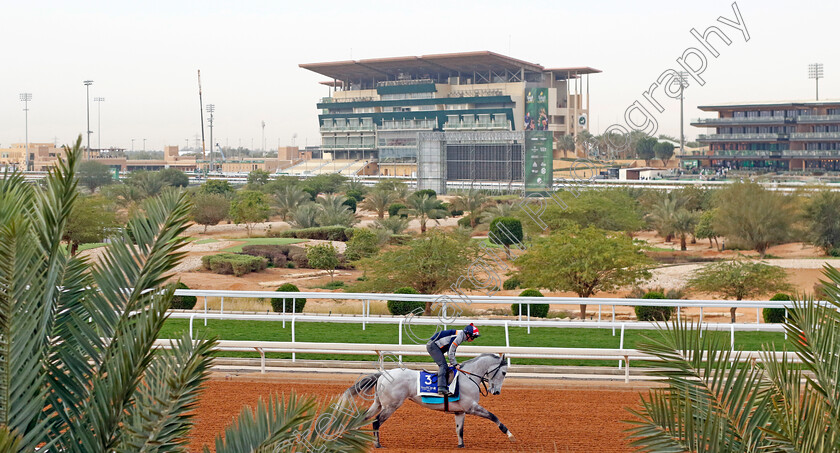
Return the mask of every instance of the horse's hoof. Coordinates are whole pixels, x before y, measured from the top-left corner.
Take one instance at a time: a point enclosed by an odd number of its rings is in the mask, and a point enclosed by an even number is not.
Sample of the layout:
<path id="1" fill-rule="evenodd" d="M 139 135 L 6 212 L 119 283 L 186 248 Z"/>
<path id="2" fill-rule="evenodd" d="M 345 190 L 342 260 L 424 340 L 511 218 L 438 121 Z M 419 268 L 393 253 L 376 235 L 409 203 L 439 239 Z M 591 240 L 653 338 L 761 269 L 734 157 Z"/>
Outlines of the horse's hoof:
<path id="1" fill-rule="evenodd" d="M 464 444 L 460 444 L 459 446 L 458 444 L 458 448 L 465 448 L 465 445 Z"/>
<path id="2" fill-rule="evenodd" d="M 507 434 L 511 442 L 515 442 L 517 441 L 514 435 L 509 431 Z"/>
<path id="3" fill-rule="evenodd" d="M 375 443 L 374 446 L 376 448 L 382 448 L 382 445 L 379 443 Z"/>

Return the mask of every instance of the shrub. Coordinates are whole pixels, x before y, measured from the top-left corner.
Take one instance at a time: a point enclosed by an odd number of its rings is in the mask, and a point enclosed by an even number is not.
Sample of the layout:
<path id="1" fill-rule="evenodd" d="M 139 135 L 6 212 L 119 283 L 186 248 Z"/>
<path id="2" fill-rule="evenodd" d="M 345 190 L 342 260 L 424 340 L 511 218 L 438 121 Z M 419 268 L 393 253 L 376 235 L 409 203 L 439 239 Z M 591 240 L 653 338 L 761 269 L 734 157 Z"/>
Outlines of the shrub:
<path id="1" fill-rule="evenodd" d="M 288 252 L 287 256 L 289 261 L 293 263 L 295 268 L 309 268 L 309 264 L 307 255 L 307 251 L 301 247 L 291 247 Z"/>
<path id="2" fill-rule="evenodd" d="M 400 245 L 405 244 L 412 240 L 412 236 L 408 234 L 393 234 L 389 239 L 389 243 L 392 244 Z"/>
<path id="3" fill-rule="evenodd" d="M 202 263 L 204 268 L 218 274 L 232 274 L 238 277 L 253 272 L 257 272 L 263 270 L 267 267 L 268 260 L 264 258 L 260 257 L 241 254 L 227 253 L 220 253 L 222 254 L 210 255 L 202 257 Z"/>
<path id="4" fill-rule="evenodd" d="M 277 267 L 286 267 L 287 255 L 288 248 L 284 249 L 283 246 L 275 245 L 247 245 L 242 247 L 242 253 L 246 255 L 263 257 L 267 259 L 270 266 Z"/>
<path id="5" fill-rule="evenodd" d="M 192 310 L 196 304 L 197 300 L 196 296 L 176 296 L 172 297 L 170 309 Z M 177 282 L 176 289 L 190 289 L 188 286 L 181 282 Z"/>
<path id="6" fill-rule="evenodd" d="M 506 250 L 511 245 L 521 243 L 523 239 L 522 223 L 518 219 L 510 217 L 497 217 L 491 221 L 489 228 L 488 236 L 491 243 L 505 246 Z"/>
<path id="7" fill-rule="evenodd" d="M 764 308 L 762 311 L 763 318 L 766 323 L 783 323 L 785 316 L 785 308 Z M 790 301 L 793 299 L 787 294 L 781 293 L 777 293 L 769 300 L 774 301 Z"/>
<path id="8" fill-rule="evenodd" d="M 357 209 L 357 199 L 348 197 L 342 204 L 349 207 L 350 211 L 351 211 L 355 213 Z"/>
<path id="9" fill-rule="evenodd" d="M 522 304 L 523 315 L 528 313 L 528 305 L 531 305 L 530 310 L 530 316 L 535 317 L 546 318 L 548 314 L 549 308 L 549 304 Z M 519 296 L 524 297 L 543 297 L 543 294 L 539 291 L 535 289 L 527 289 L 521 292 Z M 520 304 L 512 304 L 511 308 L 514 316 L 519 316 L 519 308 Z"/>
<path id="10" fill-rule="evenodd" d="M 406 208 L 406 205 L 399 203 L 393 203 L 395 204 L 391 204 L 388 208 L 389 217 L 393 217 L 398 216 L 405 218 L 408 218 L 407 214 L 400 214 L 401 210 Z"/>
<path id="11" fill-rule="evenodd" d="M 394 315 L 406 315 L 415 311 L 419 308 L 421 314 L 425 307 L 425 302 L 419 301 L 411 301 L 389 300 L 387 303 L 387 307 L 390 313 Z M 414 288 L 408 287 L 402 287 L 393 292 L 396 294 L 420 294 Z"/>
<path id="12" fill-rule="evenodd" d="M 354 261 L 374 255 L 377 251 L 379 247 L 379 238 L 376 233 L 368 229 L 356 229 L 351 238 L 347 241 L 347 245 L 345 253 L 346 259 L 350 261 Z"/>
<path id="13" fill-rule="evenodd" d="M 472 214 L 471 214 L 464 217 L 460 218 L 457 222 L 458 225 L 465 228 L 471 228 L 471 224 Z"/>
<path id="14" fill-rule="evenodd" d="M 283 312 L 284 302 L 285 304 L 286 312 L 292 312 L 292 304 L 294 301 L 294 313 L 302 313 L 306 303 L 306 298 L 273 298 L 271 301 L 273 312 Z M 289 283 L 285 283 L 275 290 L 277 292 L 300 292 L 299 288 L 293 284 Z"/>
<path id="15" fill-rule="evenodd" d="M 833 248 L 829 250 L 828 255 L 832 257 L 840 257 L 840 248 Z"/>
<path id="16" fill-rule="evenodd" d="M 636 316 L 639 321 L 668 321 L 675 307 L 645 306 L 635 306 L 634 309 Z M 646 299 L 666 299 L 665 295 L 661 292 L 650 291 L 641 298 Z"/>
<path id="17" fill-rule="evenodd" d="M 342 226 L 328 226 L 324 227 L 318 227 L 286 230 L 280 233 L 279 237 L 291 238 L 325 240 L 338 241 L 347 241 L 352 235 L 353 229 Z"/>
<path id="18" fill-rule="evenodd" d="M 361 191 L 356 189 L 350 189 L 345 192 L 345 196 L 349 199 L 353 199 L 357 202 L 361 202 L 364 198 L 364 197 Z"/>
<path id="19" fill-rule="evenodd" d="M 521 286 L 521 282 L 518 277 L 512 277 L 508 279 L 502 285 L 504 290 L 513 290 L 518 288 Z"/>
<path id="20" fill-rule="evenodd" d="M 425 189 L 423 190 L 419 190 L 415 192 L 414 191 L 414 195 L 421 199 L 423 195 L 427 195 L 429 199 L 430 198 L 436 198 L 436 194 L 437 195 L 435 191 L 431 189 Z"/>

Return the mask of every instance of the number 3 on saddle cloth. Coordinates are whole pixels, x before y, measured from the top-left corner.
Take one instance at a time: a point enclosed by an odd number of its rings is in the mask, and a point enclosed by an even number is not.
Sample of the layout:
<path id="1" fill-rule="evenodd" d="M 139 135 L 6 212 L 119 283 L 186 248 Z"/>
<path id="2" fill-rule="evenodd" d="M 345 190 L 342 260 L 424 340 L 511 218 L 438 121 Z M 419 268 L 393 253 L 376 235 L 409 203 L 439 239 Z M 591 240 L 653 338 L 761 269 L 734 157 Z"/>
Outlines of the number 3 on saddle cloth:
<path id="1" fill-rule="evenodd" d="M 432 373 L 424 370 L 419 372 L 418 384 L 418 395 L 421 396 L 422 402 L 432 404 L 440 404 L 444 403 L 444 398 L 438 394 L 437 372 Z M 451 402 L 460 400 L 457 375 L 459 372 L 450 366 L 450 371 L 454 372 L 452 382 L 449 386 L 449 390 L 452 395 L 447 399 Z"/>

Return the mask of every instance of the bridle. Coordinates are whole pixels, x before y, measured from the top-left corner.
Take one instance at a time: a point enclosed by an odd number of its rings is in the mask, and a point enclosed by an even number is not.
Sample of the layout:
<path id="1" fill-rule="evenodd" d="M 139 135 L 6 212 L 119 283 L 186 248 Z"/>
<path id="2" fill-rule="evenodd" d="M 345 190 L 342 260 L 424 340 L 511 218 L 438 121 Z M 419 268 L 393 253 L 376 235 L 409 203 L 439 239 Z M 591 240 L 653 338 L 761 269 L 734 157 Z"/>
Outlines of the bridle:
<path id="1" fill-rule="evenodd" d="M 498 365 L 493 369 L 486 372 L 482 375 L 475 374 L 462 369 L 459 371 L 470 376 L 474 376 L 479 378 L 478 382 L 469 377 L 468 380 L 473 383 L 478 387 L 480 395 L 485 397 L 489 395 L 489 391 L 487 387 L 487 383 L 493 380 L 496 376 L 505 362 L 504 354 L 502 354 Z M 492 376 L 486 377 L 492 373 Z"/>

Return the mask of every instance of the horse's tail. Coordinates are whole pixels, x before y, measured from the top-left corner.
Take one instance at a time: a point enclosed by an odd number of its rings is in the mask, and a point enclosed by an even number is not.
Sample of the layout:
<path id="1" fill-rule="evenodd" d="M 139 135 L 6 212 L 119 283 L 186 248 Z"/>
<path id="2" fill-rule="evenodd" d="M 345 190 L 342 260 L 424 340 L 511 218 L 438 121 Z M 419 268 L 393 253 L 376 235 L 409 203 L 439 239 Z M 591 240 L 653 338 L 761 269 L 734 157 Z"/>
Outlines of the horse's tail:
<path id="1" fill-rule="evenodd" d="M 368 392 L 376 386 L 378 379 L 382 374 L 381 372 L 371 374 L 367 375 L 358 380 L 354 385 L 347 389 L 344 393 L 343 397 L 354 397 L 362 393 L 369 394 Z"/>

